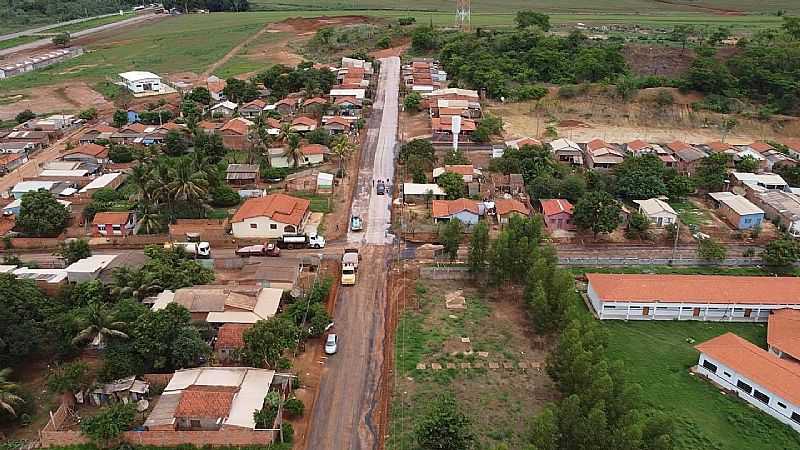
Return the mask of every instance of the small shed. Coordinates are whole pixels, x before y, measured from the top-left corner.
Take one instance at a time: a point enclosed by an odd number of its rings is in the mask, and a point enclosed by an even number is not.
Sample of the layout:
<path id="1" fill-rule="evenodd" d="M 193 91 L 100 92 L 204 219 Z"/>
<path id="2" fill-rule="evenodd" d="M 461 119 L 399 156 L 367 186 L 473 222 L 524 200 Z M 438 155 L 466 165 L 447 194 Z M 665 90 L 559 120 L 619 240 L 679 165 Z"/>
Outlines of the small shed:
<path id="1" fill-rule="evenodd" d="M 573 211 L 573 206 L 567 199 L 541 199 L 540 203 L 546 227 L 552 230 L 558 229 L 563 230 L 574 230 L 575 226 L 572 221 Z"/>
<path id="2" fill-rule="evenodd" d="M 100 406 L 103 405 L 120 402 L 125 404 L 139 401 L 145 398 L 149 391 L 149 384 L 141 380 L 137 380 L 135 376 L 131 376 L 108 383 L 100 385 L 90 392 L 90 397 L 92 404 Z"/>
<path id="3" fill-rule="evenodd" d="M 328 193 L 332 191 L 334 186 L 334 175 L 329 173 L 321 172 L 317 176 L 317 192 Z"/>
<path id="4" fill-rule="evenodd" d="M 259 174 L 259 166 L 255 164 L 229 164 L 226 170 L 226 180 L 229 184 L 239 186 L 243 185 L 254 184 L 258 182 Z"/>
<path id="5" fill-rule="evenodd" d="M 670 205 L 664 201 L 658 198 L 653 198 L 645 200 L 634 200 L 634 203 L 639 204 L 639 212 L 645 215 L 654 224 L 659 227 L 670 225 L 677 222 L 678 215 Z"/>

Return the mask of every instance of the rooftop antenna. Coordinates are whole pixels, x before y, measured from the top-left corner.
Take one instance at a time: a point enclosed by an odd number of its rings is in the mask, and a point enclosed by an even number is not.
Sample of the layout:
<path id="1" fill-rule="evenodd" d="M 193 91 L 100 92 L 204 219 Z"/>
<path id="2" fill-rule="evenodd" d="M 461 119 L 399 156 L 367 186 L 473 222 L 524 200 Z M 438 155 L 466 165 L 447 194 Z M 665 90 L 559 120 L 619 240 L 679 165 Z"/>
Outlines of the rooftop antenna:
<path id="1" fill-rule="evenodd" d="M 463 32 L 469 32 L 471 24 L 471 0 L 457 0 L 456 21 L 456 25 L 459 30 Z"/>

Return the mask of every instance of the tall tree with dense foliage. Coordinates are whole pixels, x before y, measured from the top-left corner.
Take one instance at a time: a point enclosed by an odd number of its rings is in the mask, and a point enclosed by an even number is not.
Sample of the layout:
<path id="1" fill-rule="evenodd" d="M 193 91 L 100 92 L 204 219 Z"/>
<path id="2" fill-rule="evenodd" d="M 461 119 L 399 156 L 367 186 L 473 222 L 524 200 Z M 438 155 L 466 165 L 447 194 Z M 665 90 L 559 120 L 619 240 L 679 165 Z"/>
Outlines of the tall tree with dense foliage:
<path id="1" fill-rule="evenodd" d="M 50 301 L 41 293 L 32 280 L 16 279 L 14 275 L 8 274 L 0 274 L 0 367 L 16 364 L 23 361 L 32 356 L 46 344 L 46 335 L 45 324 L 47 317 L 47 306 Z"/>
<path id="2" fill-rule="evenodd" d="M 145 367 L 152 370 L 167 372 L 186 367 L 192 367 L 210 353 L 210 348 L 205 342 L 192 324 L 191 314 L 186 308 L 175 303 L 171 303 L 161 310 L 148 312 L 141 316 L 137 322 L 132 325 L 131 338 L 136 356 L 144 361 Z"/>
<path id="3" fill-rule="evenodd" d="M 542 221 L 537 218 L 523 218 L 516 216 L 512 216 L 507 224 L 490 246 L 488 269 L 490 282 L 494 287 L 510 281 L 521 282 L 525 280 L 529 269 L 544 249 L 539 247 L 542 237 Z"/>
<path id="4" fill-rule="evenodd" d="M 67 210 L 50 192 L 43 190 L 25 193 L 22 197 L 20 211 L 16 221 L 16 227 L 23 232 L 38 236 L 54 236 L 60 234 L 67 226 L 70 219 L 70 214 Z"/>
<path id="5" fill-rule="evenodd" d="M 629 199 L 648 199 L 666 194 L 668 190 L 663 180 L 665 168 L 663 163 L 655 154 L 647 154 L 642 156 L 635 156 L 627 158 L 616 168 L 614 172 L 617 178 L 617 184 L 618 194 L 623 197 Z"/>
<path id="6" fill-rule="evenodd" d="M 280 316 L 276 316 L 265 320 L 261 320 L 255 323 L 253 327 L 245 331 L 243 338 L 245 345 L 242 352 L 246 361 L 256 367 L 275 368 L 286 350 L 293 348 L 297 343 L 300 331 L 296 325 L 286 318 Z"/>
<path id="7" fill-rule="evenodd" d="M 473 448 L 475 441 L 471 422 L 467 416 L 462 413 L 455 399 L 452 394 L 447 393 L 435 398 L 429 409 L 419 420 L 414 430 L 414 437 L 420 450 L 469 450 Z"/>
<path id="8" fill-rule="evenodd" d="M 529 10 L 516 11 L 515 21 L 517 28 L 524 29 L 533 26 L 539 27 L 542 31 L 546 32 L 550 30 L 550 19 L 548 15 Z"/>
<path id="9" fill-rule="evenodd" d="M 727 250 L 725 246 L 711 238 L 707 238 L 699 240 L 697 250 L 697 256 L 703 260 L 711 262 L 719 262 L 724 260 L 727 255 Z"/>
<path id="10" fill-rule="evenodd" d="M 800 259 L 800 244 L 794 239 L 786 237 L 781 238 L 770 241 L 762 252 L 761 257 L 767 266 L 777 268 L 784 268 L 789 267 Z"/>
<path id="11" fill-rule="evenodd" d="M 420 106 L 422 99 L 421 95 L 417 92 L 411 92 L 403 99 L 403 104 L 405 111 L 412 112 L 419 112 Z"/>
<path id="12" fill-rule="evenodd" d="M 695 176 L 695 181 L 697 186 L 710 192 L 723 190 L 727 174 L 727 164 L 728 160 L 726 155 L 722 153 L 715 153 L 701 160 L 697 169 Z"/>
<path id="13" fill-rule="evenodd" d="M 446 253 L 451 261 L 455 260 L 457 256 L 458 250 L 464 231 L 464 227 L 461 221 L 456 218 L 453 218 L 441 227 L 440 225 L 439 239 L 443 246 Z"/>
<path id="14" fill-rule="evenodd" d="M 446 194 L 448 199 L 453 200 L 464 197 L 466 190 L 466 186 L 462 175 L 454 172 L 447 172 L 437 177 L 437 183 Z"/>
<path id="15" fill-rule="evenodd" d="M 136 406 L 132 403 L 115 403 L 103 409 L 99 414 L 83 419 L 80 425 L 81 432 L 88 437 L 94 443 L 102 448 L 108 448 L 112 446 L 123 432 L 128 431 L 133 424 L 136 417 Z"/>
<path id="16" fill-rule="evenodd" d="M 573 221 L 579 229 L 592 231 L 596 235 L 602 233 L 609 233 L 613 231 L 617 228 L 621 221 L 620 215 L 621 209 L 619 202 L 606 192 L 598 191 L 588 192 L 574 207 L 573 217 Z"/>
<path id="17" fill-rule="evenodd" d="M 168 289 L 173 291 L 181 288 L 212 283 L 214 279 L 214 272 L 192 259 L 180 248 L 166 249 L 160 246 L 149 246 L 144 250 L 149 259 L 140 269 L 132 269 L 128 267 L 116 268 L 112 274 L 111 291 L 112 295 L 119 298 L 134 298 L 140 300 Z"/>
<path id="18" fill-rule="evenodd" d="M 81 346 L 91 343 L 99 347 L 104 347 L 109 340 L 114 338 L 119 339 L 128 339 L 129 335 L 122 331 L 126 326 L 124 322 L 116 321 L 113 317 L 111 312 L 106 306 L 96 303 L 91 303 L 80 312 L 79 322 L 83 328 L 72 340 L 72 344 L 76 346 Z"/>
<path id="19" fill-rule="evenodd" d="M 468 257 L 468 264 L 471 272 L 476 273 L 481 273 L 485 271 L 489 247 L 490 243 L 489 230 L 488 226 L 485 221 L 480 221 L 473 229 L 470 241 Z"/>
<path id="20" fill-rule="evenodd" d="M 92 253 L 87 240 L 83 239 L 76 239 L 60 243 L 57 250 L 53 254 L 64 260 L 65 265 L 69 265 L 77 261 L 91 256 Z"/>

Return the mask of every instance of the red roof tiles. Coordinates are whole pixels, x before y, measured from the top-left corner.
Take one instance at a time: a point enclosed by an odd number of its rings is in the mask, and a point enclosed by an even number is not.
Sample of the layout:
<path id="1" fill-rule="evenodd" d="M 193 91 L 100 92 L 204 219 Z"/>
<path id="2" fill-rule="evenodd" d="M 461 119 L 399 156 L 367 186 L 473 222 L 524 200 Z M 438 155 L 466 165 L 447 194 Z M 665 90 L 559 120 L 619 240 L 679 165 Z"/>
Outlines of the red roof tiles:
<path id="1" fill-rule="evenodd" d="M 115 224 L 126 224 L 131 213 L 132 212 L 99 212 L 95 214 L 92 224 L 96 225 Z"/>
<path id="2" fill-rule="evenodd" d="M 767 339 L 768 344 L 797 359 L 800 359 L 800 310 L 788 309 L 782 309 L 773 312 L 768 318 Z"/>
<path id="3" fill-rule="evenodd" d="M 217 419 L 223 417 L 227 417 L 230 412 L 232 402 L 238 390 L 238 387 L 228 386 L 206 386 L 192 385 L 185 389 L 182 393 L 174 414 L 175 417 L 201 418 Z"/>
<path id="4" fill-rule="evenodd" d="M 271 194 L 264 197 L 254 198 L 246 200 L 233 217 L 232 222 L 240 222 L 247 219 L 261 216 L 270 218 L 277 222 L 299 226 L 308 211 L 310 204 L 310 200 L 293 197 L 283 194 Z"/>
<path id="5" fill-rule="evenodd" d="M 501 198 L 495 200 L 495 208 L 498 215 L 503 216 L 515 212 L 526 216 L 530 214 L 529 209 L 521 202 L 515 199 L 505 199 Z"/>
<path id="6" fill-rule="evenodd" d="M 568 200 L 564 199 L 544 199 L 539 201 L 540 202 L 544 216 L 549 216 L 565 212 L 572 215 L 573 210 L 573 206 Z"/>
<path id="7" fill-rule="evenodd" d="M 108 152 L 107 148 L 103 146 L 97 144 L 91 143 L 88 143 L 77 146 L 64 155 L 83 154 L 94 156 L 100 158 L 107 156 Z"/>
<path id="8" fill-rule="evenodd" d="M 243 336 L 244 332 L 251 328 L 253 324 L 247 324 L 225 323 L 219 329 L 215 346 L 216 349 L 227 348 L 243 348 L 244 346 Z"/>
<path id="9" fill-rule="evenodd" d="M 477 215 L 481 213 L 480 212 L 477 201 L 462 198 L 455 200 L 433 200 L 432 205 L 432 216 L 435 218 L 440 218 L 452 216 L 463 211 L 467 211 Z"/>

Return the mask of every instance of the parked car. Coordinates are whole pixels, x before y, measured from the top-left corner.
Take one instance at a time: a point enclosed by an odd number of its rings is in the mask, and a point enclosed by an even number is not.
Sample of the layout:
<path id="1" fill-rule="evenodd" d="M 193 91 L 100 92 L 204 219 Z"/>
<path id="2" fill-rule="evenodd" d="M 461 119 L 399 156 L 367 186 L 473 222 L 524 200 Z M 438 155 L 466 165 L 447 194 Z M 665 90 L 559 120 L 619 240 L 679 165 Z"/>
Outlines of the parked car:
<path id="1" fill-rule="evenodd" d="M 324 350 L 326 354 L 331 355 L 335 354 L 338 349 L 338 339 L 336 334 L 331 333 L 327 337 L 325 344 L 325 348 Z"/>
<path id="2" fill-rule="evenodd" d="M 360 216 L 355 215 L 351 217 L 351 221 L 350 225 L 351 231 L 362 231 L 363 229 L 363 221 Z"/>
<path id="3" fill-rule="evenodd" d="M 386 187 L 384 182 L 382 181 L 378 181 L 377 186 L 377 195 L 384 195 L 386 191 Z"/>

